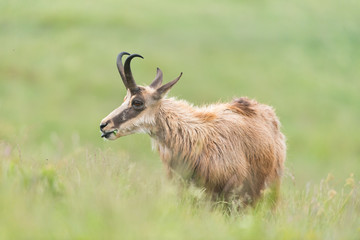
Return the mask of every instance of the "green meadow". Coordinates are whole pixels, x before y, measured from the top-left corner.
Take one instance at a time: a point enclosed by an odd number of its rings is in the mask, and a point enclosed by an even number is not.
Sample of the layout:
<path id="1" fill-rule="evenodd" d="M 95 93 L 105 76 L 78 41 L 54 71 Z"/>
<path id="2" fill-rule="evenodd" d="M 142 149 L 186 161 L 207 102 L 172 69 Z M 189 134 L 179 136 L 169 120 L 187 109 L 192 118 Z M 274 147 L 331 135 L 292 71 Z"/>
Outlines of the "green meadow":
<path id="1" fill-rule="evenodd" d="M 353 0 L 339 1 L 232 0 L 118 1 L 113 0 L 87 1 L 4 0 L 0 2 L 0 239 L 294 239 L 360 239 L 360 1 Z M 167 180 L 158 154 L 152 151 L 149 135 L 126 136 L 115 141 L 105 141 L 100 138 L 99 126 L 101 119 L 122 103 L 125 90 L 115 65 L 116 55 L 122 51 L 142 54 L 145 60 L 137 58 L 132 61 L 133 74 L 138 84 L 148 84 L 154 79 L 157 66 L 164 72 L 164 81 L 171 81 L 183 71 L 183 76 L 169 94 L 199 105 L 230 100 L 235 97 L 247 96 L 274 107 L 282 123 L 282 130 L 287 138 L 288 151 L 280 201 L 276 209 L 270 209 L 265 198 L 257 207 L 235 212 L 235 204 L 212 203 L 206 200 L 203 190 L 192 187 L 180 190 L 178 182 Z"/>

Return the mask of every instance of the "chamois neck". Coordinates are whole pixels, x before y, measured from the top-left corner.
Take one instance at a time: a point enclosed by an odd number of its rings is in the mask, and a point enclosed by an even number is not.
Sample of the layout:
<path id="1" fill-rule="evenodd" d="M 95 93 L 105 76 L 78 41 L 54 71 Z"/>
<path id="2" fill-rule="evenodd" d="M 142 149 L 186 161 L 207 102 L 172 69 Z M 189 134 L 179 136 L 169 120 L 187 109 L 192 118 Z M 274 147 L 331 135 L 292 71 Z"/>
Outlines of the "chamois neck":
<path id="1" fill-rule="evenodd" d="M 173 98 L 166 98 L 168 99 L 163 99 L 161 103 L 160 102 L 159 113 L 159 117 L 164 117 L 170 120 L 178 120 L 177 122 L 183 123 L 185 122 L 190 123 L 188 122 L 192 123 L 196 122 L 197 118 L 195 117 L 196 107 L 184 100 L 180 100 Z"/>
<path id="2" fill-rule="evenodd" d="M 195 131 L 199 133 L 201 128 L 201 123 L 200 119 L 196 116 L 197 114 L 195 107 L 183 100 L 177 100 L 173 98 L 168 98 L 161 101 L 158 112 L 156 118 L 156 128 L 154 129 L 152 137 L 164 144 L 170 147 L 174 144 L 178 144 L 180 142 L 189 140 L 191 133 Z"/>

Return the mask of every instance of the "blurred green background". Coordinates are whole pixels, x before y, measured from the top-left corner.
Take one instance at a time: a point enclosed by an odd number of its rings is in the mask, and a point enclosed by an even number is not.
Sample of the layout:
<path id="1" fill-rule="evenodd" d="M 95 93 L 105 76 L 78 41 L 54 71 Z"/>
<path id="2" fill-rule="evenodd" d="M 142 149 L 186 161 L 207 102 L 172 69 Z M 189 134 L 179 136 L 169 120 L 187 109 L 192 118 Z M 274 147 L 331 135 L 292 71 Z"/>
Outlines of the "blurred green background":
<path id="1" fill-rule="evenodd" d="M 165 81 L 170 81 L 183 71 L 183 77 L 170 94 L 185 99 L 198 105 L 220 101 L 228 101 L 237 96 L 248 96 L 275 107 L 288 140 L 287 166 L 299 184 L 320 179 L 330 172 L 342 178 L 351 172 L 360 173 L 360 80 L 360 1 L 354 1 L 229 1 L 100 1 L 13 1 L 0 2 L 0 139 L 18 147 L 27 156 L 41 160 L 61 158 L 80 146 L 85 146 L 91 149 L 109 149 L 126 153 L 132 161 L 158 168 L 161 164 L 158 155 L 151 151 L 149 136 L 141 135 L 124 137 L 114 142 L 104 142 L 100 137 L 98 126 L 101 119 L 122 102 L 125 91 L 115 66 L 116 55 L 121 51 L 142 54 L 146 59 L 133 61 L 134 76 L 139 84 L 149 84 L 155 75 L 156 67 L 163 69 Z"/>
<path id="2" fill-rule="evenodd" d="M 360 0 L 337 1 L 283 0 L 230 0 L 118 1 L 114 0 L 92 1 L 2 0 L 0 4 L 0 239 L 239 239 L 329 239 L 359 239 L 360 209 L 358 179 L 360 172 Z M 282 123 L 282 130 L 287 137 L 288 153 L 282 193 L 283 199 L 276 213 L 262 209 L 232 218 L 208 208 L 206 202 L 198 201 L 202 195 L 200 190 L 189 189 L 189 194 L 179 195 L 165 177 L 158 154 L 152 151 L 149 136 L 142 135 L 127 136 L 112 142 L 100 139 L 99 124 L 102 118 L 122 103 L 125 91 L 115 65 L 116 55 L 122 51 L 141 54 L 146 58 L 132 61 L 133 72 L 138 84 L 149 84 L 155 76 L 157 66 L 164 70 L 164 81 L 170 81 L 183 72 L 183 77 L 169 94 L 198 105 L 230 100 L 234 97 L 247 96 L 274 107 Z"/>

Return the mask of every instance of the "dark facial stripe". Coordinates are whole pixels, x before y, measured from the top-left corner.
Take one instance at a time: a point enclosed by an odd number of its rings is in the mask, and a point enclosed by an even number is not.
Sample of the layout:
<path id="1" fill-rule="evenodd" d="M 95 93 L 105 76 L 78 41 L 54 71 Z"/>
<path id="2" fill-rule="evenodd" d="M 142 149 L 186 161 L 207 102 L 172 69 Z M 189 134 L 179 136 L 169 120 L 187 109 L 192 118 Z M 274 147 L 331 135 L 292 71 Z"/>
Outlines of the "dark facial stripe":
<path id="1" fill-rule="evenodd" d="M 130 106 L 114 117 L 112 120 L 114 124 L 114 126 L 118 127 L 125 122 L 138 116 L 145 108 L 145 107 L 142 109 L 134 109 L 131 105 L 132 103 L 130 102 Z M 130 101 L 133 101 L 133 99 L 138 99 L 145 103 L 144 97 L 143 96 L 141 92 L 144 90 L 142 87 L 139 87 L 139 91 L 135 94 L 131 94 L 133 95 L 129 98 L 131 99 Z"/>
<path id="2" fill-rule="evenodd" d="M 140 110 L 136 110 L 131 107 L 129 107 L 113 118 L 112 120 L 115 126 L 119 126 L 125 122 L 138 116 L 144 109 Z"/>

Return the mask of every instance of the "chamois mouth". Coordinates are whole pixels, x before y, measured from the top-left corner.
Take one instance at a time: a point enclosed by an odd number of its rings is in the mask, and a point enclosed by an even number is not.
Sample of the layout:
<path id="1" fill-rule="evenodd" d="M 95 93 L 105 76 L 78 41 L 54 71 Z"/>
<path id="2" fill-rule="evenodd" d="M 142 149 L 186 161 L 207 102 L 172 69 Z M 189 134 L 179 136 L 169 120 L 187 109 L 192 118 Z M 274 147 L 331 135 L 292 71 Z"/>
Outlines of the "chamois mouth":
<path id="1" fill-rule="evenodd" d="M 113 136 L 116 136 L 117 130 L 112 130 L 114 131 L 102 132 L 101 138 L 105 138 L 108 139 Z"/>

